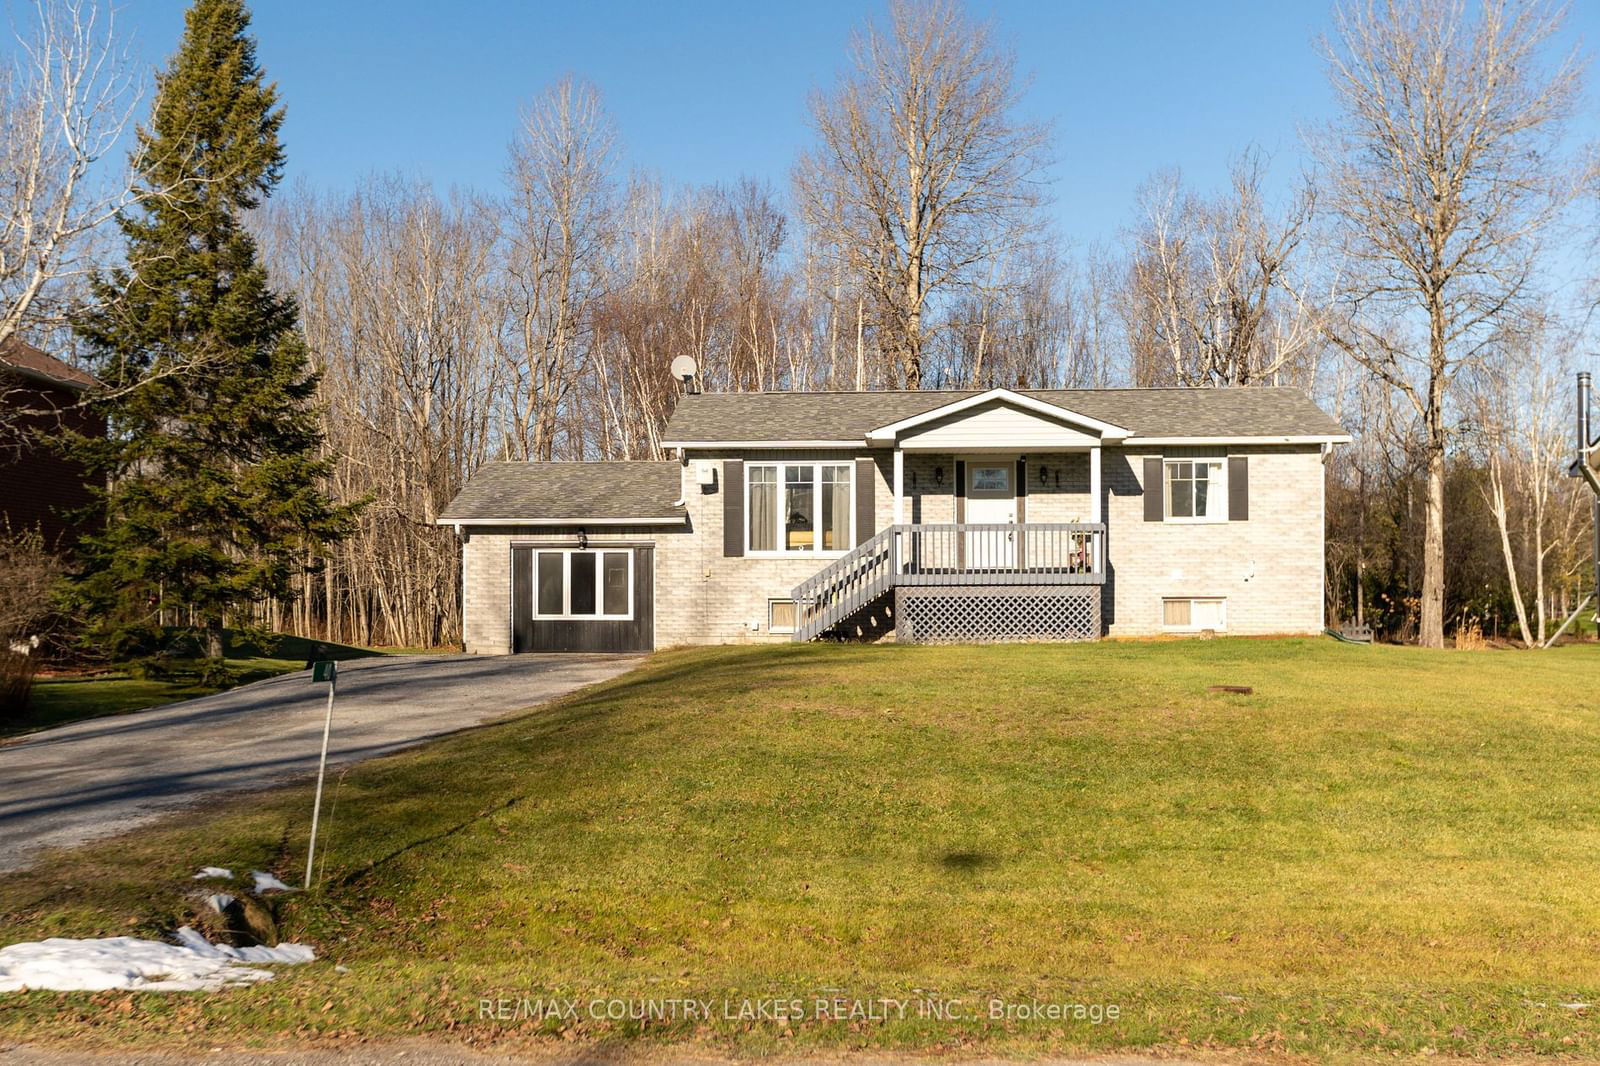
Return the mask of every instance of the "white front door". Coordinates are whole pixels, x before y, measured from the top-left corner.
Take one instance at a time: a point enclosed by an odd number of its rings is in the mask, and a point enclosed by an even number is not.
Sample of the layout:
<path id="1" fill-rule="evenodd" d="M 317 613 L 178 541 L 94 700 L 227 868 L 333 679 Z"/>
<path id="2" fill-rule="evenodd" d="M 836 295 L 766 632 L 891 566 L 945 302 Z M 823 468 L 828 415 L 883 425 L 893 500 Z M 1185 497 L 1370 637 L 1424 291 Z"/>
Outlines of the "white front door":
<path id="1" fill-rule="evenodd" d="M 1014 524 L 1017 519 L 1016 495 L 1014 481 L 1016 462 L 1009 458 L 967 459 L 965 521 L 969 524 Z M 1006 569 L 1015 566 L 1016 552 L 1013 530 L 969 530 L 966 535 L 966 566 L 975 569 Z"/>

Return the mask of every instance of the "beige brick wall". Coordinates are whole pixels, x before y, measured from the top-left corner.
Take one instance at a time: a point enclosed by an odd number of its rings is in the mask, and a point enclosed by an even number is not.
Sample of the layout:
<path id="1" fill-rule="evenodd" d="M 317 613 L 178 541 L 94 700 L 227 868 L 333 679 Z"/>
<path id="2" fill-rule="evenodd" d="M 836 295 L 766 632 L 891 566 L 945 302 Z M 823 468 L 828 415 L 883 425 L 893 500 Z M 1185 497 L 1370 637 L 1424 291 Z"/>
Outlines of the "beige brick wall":
<path id="1" fill-rule="evenodd" d="M 724 557 L 723 552 L 723 462 L 728 459 L 740 459 L 747 463 L 769 460 L 851 461 L 872 456 L 877 469 L 874 500 L 878 528 L 891 523 L 892 503 L 888 481 L 892 468 L 889 453 L 861 451 L 774 450 L 759 452 L 692 452 L 686 472 L 686 496 L 695 542 L 683 562 L 687 595 L 657 585 L 657 646 L 673 643 L 736 643 L 790 640 L 788 633 L 772 634 L 768 628 L 768 600 L 788 598 L 793 588 L 827 565 L 833 557 Z M 714 463 L 717 484 L 709 493 L 694 483 L 692 464 L 698 460 Z M 930 463 L 925 476 L 918 480 L 932 486 Z"/>
<path id="2" fill-rule="evenodd" d="M 1228 448 L 1229 455 L 1249 455 L 1249 520 L 1213 524 L 1144 522 L 1143 459 L 1154 452 L 1105 452 L 1102 475 L 1107 494 L 1109 572 L 1105 600 L 1110 635 L 1144 635 L 1162 632 L 1162 597 L 1226 597 L 1227 631 L 1236 634 L 1313 633 L 1323 627 L 1324 471 L 1317 446 Z"/>
<path id="3" fill-rule="evenodd" d="M 1250 454 L 1250 520 L 1215 524 L 1144 522 L 1141 485 L 1143 453 L 1104 452 L 1102 475 L 1108 531 L 1109 581 L 1105 591 L 1106 615 L 1112 636 L 1160 633 L 1163 596 L 1224 596 L 1230 633 L 1314 632 L 1322 627 L 1323 533 L 1323 474 L 1319 449 L 1312 447 L 1233 449 L 1232 454 Z M 768 632 L 767 605 L 825 566 L 829 559 L 725 557 L 723 553 L 723 459 L 855 459 L 857 455 L 835 451 L 771 451 L 756 453 L 696 452 L 683 469 L 688 522 L 682 527 L 632 527 L 589 531 L 589 542 L 649 542 L 655 545 L 656 646 L 786 640 L 788 635 Z M 577 529 L 493 528 L 474 530 L 463 550 L 465 647 L 471 653 L 502 653 L 510 650 L 510 549 L 513 544 L 572 543 Z M 1028 456 L 1028 520 L 1041 522 L 1089 520 L 1087 455 L 1042 453 Z M 954 459 L 948 456 L 912 453 L 906 456 L 907 521 L 948 522 L 954 518 Z M 862 451 L 876 460 L 875 505 L 878 529 L 892 522 L 891 453 Z M 717 484 L 705 489 L 695 482 L 693 461 L 713 462 Z"/>

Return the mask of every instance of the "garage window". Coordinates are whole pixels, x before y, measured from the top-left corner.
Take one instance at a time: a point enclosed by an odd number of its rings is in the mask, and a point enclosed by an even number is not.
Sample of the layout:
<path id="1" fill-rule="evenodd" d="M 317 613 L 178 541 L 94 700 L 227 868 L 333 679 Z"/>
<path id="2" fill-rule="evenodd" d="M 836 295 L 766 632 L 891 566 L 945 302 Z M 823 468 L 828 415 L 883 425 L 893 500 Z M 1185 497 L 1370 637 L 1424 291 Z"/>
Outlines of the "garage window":
<path id="1" fill-rule="evenodd" d="M 537 553 L 535 605 L 535 617 L 541 619 L 630 619 L 633 614 L 633 552 L 625 550 L 613 551 L 565 550 L 541 550 Z"/>

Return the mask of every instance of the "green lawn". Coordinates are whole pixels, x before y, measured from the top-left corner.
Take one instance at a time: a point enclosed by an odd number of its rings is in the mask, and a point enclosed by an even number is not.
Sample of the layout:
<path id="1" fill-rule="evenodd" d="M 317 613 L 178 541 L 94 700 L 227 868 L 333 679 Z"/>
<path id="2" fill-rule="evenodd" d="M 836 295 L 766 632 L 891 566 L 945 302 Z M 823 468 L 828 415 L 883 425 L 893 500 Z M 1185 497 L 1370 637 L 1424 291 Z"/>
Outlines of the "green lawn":
<path id="1" fill-rule="evenodd" d="M 23 733 L 86 719 L 134 712 L 220 691 L 216 686 L 132 678 L 123 672 L 112 671 L 83 677 L 67 677 L 36 682 L 26 716 L 18 720 L 0 722 L 0 735 Z M 304 668 L 304 662 L 255 657 L 241 659 L 230 658 L 227 663 L 237 674 L 241 684 Z"/>
<path id="2" fill-rule="evenodd" d="M 43 680 L 35 684 L 25 717 L 0 721 L 0 738 L 92 718 L 131 713 L 217 692 L 229 687 L 180 681 L 140 679 L 118 669 L 90 675 Z M 312 655 L 343 660 L 411 651 L 407 649 L 375 649 L 317 642 L 294 636 L 275 636 L 264 645 L 231 638 L 226 645 L 228 665 L 240 685 L 303 669 Z"/>
<path id="3" fill-rule="evenodd" d="M 316 946 L 323 960 L 258 986 L 209 996 L 24 994 L 0 1010 L 0 1037 L 202 1044 L 414 1035 L 514 1043 L 545 1038 L 687 1040 L 747 1053 L 871 1047 L 978 1052 L 1241 1049 L 1306 1057 L 1600 1055 L 1600 716 L 1590 699 L 1600 648 L 1578 645 L 1540 654 L 1344 646 L 1329 640 L 1221 640 L 980 648 L 795 646 L 662 652 L 643 669 L 545 709 L 356 768 L 331 790 L 323 887 L 284 905 L 286 933 Z M 33 872 L 0 879 L 0 938 L 158 932 L 182 919 L 199 864 L 271 869 L 297 883 L 309 811 L 305 787 L 172 819 L 157 830 L 53 856 Z M 832 998 L 960 1001 L 951 1018 L 819 1018 L 815 1000 Z M 648 1024 L 592 1018 L 590 1001 L 610 999 L 711 1001 L 713 1018 Z M 989 1019 L 989 1000 L 1116 1006 L 1115 1021 Z M 480 1000 L 577 999 L 579 1021 L 481 1018 Z M 750 1022 L 725 1016 L 747 999 L 801 1000 L 798 1019 Z M 1253 685 L 1254 695 L 1208 694 L 1211 684 Z"/>

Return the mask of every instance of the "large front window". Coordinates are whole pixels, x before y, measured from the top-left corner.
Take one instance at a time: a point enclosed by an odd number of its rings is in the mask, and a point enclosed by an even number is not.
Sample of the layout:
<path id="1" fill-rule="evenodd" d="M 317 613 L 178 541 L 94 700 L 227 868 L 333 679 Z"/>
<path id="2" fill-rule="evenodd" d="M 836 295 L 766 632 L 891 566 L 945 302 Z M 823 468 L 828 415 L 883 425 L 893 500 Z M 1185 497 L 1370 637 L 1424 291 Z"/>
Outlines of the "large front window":
<path id="1" fill-rule="evenodd" d="M 1166 515 L 1168 519 L 1199 521 L 1224 521 L 1227 517 L 1225 480 L 1225 463 L 1221 460 L 1195 459 L 1191 460 L 1169 460 L 1165 461 Z"/>
<path id="2" fill-rule="evenodd" d="M 756 463 L 747 465 L 747 550 L 752 553 L 843 552 L 853 543 L 853 464 L 822 463 Z"/>
<path id="3" fill-rule="evenodd" d="M 624 619 L 632 616 L 632 550 L 541 550 L 537 552 L 536 567 L 535 617 L 542 619 L 583 618 Z"/>

